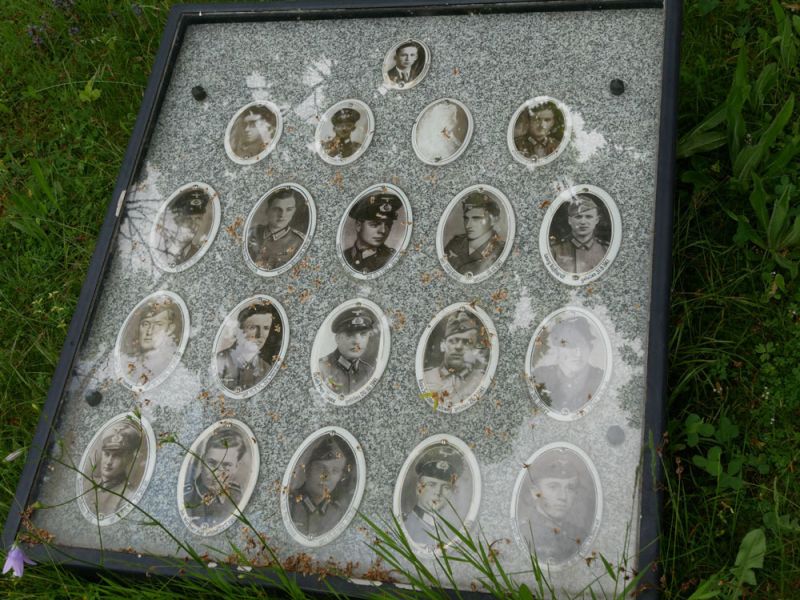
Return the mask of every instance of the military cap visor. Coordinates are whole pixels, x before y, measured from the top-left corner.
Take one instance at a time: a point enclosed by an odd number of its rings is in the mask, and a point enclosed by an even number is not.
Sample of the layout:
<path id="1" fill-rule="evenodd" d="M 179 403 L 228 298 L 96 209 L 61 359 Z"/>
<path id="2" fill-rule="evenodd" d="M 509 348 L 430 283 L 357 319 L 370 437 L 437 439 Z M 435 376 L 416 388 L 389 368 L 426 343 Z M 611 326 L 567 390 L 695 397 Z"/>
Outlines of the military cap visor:
<path id="1" fill-rule="evenodd" d="M 360 112 L 354 109 L 348 108 L 343 108 L 335 113 L 331 118 L 331 122 L 335 125 L 342 123 L 350 123 L 354 125 L 356 122 L 360 120 L 361 116 Z"/>
<path id="2" fill-rule="evenodd" d="M 572 346 L 579 344 L 590 344 L 595 338 L 586 319 L 579 317 L 575 317 L 560 321 L 550 329 L 549 335 L 552 345 L 557 346 L 559 345 Z"/>
<path id="3" fill-rule="evenodd" d="M 571 216 L 577 215 L 592 210 L 599 212 L 599 208 L 597 203 L 593 197 L 586 195 L 579 195 L 568 202 L 568 215 Z"/>
<path id="4" fill-rule="evenodd" d="M 352 332 L 373 330 L 374 322 L 372 314 L 365 310 L 355 308 L 346 310 L 335 318 L 331 326 L 332 332 L 336 334 L 343 332 Z"/>
<path id="5" fill-rule="evenodd" d="M 398 217 L 398 212 L 403 205 L 402 201 L 396 195 L 382 193 L 368 196 L 359 200 L 350 213 L 351 218 L 357 221 L 395 221 Z"/>
<path id="6" fill-rule="evenodd" d="M 208 196 L 204 193 L 199 191 L 193 191 L 182 195 L 175 200 L 170 207 L 170 211 L 177 216 L 186 216 L 201 215 L 205 213 L 206 206 L 209 200 Z"/>
<path id="7" fill-rule="evenodd" d="M 571 460 L 567 458 L 557 458 L 546 462 L 540 466 L 536 465 L 532 474 L 532 480 L 535 482 L 545 479 L 564 479 L 579 478 L 580 471 L 575 463 Z"/>
<path id="8" fill-rule="evenodd" d="M 500 211 L 498 205 L 492 198 L 485 194 L 476 192 L 471 194 L 462 201 L 462 208 L 465 215 L 469 210 L 481 209 L 494 216 L 498 216 Z"/>
<path id="9" fill-rule="evenodd" d="M 453 482 L 460 475 L 455 465 L 449 460 L 443 458 L 441 459 L 424 462 L 419 463 L 416 468 L 417 475 L 421 477 L 424 476 L 447 482 Z"/>
<path id="10" fill-rule="evenodd" d="M 445 333 L 445 339 L 453 335 L 479 329 L 477 319 L 473 317 L 467 312 L 462 310 L 450 316 L 446 322 Z"/>
<path id="11" fill-rule="evenodd" d="M 141 434 L 132 425 L 117 425 L 104 437 L 101 447 L 103 451 L 118 452 L 132 452 L 139 448 L 141 441 Z"/>

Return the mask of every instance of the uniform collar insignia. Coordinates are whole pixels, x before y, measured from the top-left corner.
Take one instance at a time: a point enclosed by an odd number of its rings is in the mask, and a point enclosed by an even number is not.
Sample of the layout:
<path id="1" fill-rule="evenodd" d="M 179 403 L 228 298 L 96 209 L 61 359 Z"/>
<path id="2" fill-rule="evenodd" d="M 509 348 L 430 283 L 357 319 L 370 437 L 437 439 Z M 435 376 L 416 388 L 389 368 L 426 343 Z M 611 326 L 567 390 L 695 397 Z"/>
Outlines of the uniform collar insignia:
<path id="1" fill-rule="evenodd" d="M 588 250 L 591 249 L 595 242 L 595 237 L 590 238 L 587 242 L 580 242 L 573 237 L 569 239 L 576 248 Z"/>
<path id="2" fill-rule="evenodd" d="M 282 238 L 289 233 L 291 227 L 287 226 L 273 233 L 268 233 L 267 235 L 271 240 L 276 241 Z"/>

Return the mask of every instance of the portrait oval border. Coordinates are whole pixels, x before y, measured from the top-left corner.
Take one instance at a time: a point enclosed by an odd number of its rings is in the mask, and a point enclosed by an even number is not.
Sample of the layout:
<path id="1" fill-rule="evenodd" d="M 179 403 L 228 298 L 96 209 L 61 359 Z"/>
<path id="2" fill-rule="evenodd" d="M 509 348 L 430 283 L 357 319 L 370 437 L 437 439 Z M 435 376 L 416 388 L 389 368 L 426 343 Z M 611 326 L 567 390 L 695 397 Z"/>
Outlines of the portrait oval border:
<path id="1" fill-rule="evenodd" d="M 211 185 L 198 181 L 194 181 L 180 186 L 160 205 L 150 232 L 149 241 L 150 252 L 154 262 L 160 270 L 170 273 L 178 273 L 187 270 L 200 261 L 210 248 L 216 237 L 221 221 L 221 205 L 218 194 Z M 170 266 L 162 261 L 161 254 L 157 249 L 158 229 L 163 217 L 171 203 L 180 195 L 192 189 L 201 189 L 206 193 L 213 203 L 213 209 L 212 224 L 205 242 L 190 259 L 176 266 Z"/>
<path id="2" fill-rule="evenodd" d="M 319 547 L 329 544 L 341 535 L 351 523 L 357 512 L 363 498 L 366 482 L 366 465 L 365 454 L 362 446 L 350 432 L 338 426 L 327 426 L 317 430 L 305 438 L 297 448 L 289 461 L 281 483 L 280 498 L 280 508 L 284 525 L 291 538 L 306 547 Z M 295 527 L 289 508 L 289 492 L 292 476 L 297 463 L 310 445 L 325 435 L 336 435 L 347 442 L 353 452 L 356 462 L 356 486 L 353 497 L 346 511 L 338 523 L 325 534 L 315 537 L 310 537 L 303 534 Z"/>
<path id="3" fill-rule="evenodd" d="M 581 554 L 587 551 L 595 539 L 602 523 L 603 509 L 603 491 L 599 473 L 594 463 L 585 451 L 572 443 L 559 441 L 547 444 L 534 452 L 526 461 L 516 478 L 511 498 L 510 514 L 513 536 L 517 544 L 526 554 L 531 552 L 520 530 L 516 515 L 519 495 L 526 474 L 529 466 L 534 464 L 535 460 L 548 451 L 562 448 L 577 454 L 591 475 L 594 485 L 596 501 L 594 519 L 589 534 L 585 536 L 575 553 L 565 561 L 554 563 L 542 563 L 537 560 L 543 570 L 559 571 L 570 566 L 581 558 Z"/>
<path id="4" fill-rule="evenodd" d="M 288 350 L 290 330 L 287 314 L 282 304 L 274 297 L 264 294 L 256 294 L 240 302 L 225 316 L 217 331 L 212 347 L 211 370 L 212 378 L 217 386 L 226 396 L 236 399 L 244 399 L 252 397 L 267 387 L 280 370 Z M 270 303 L 277 310 L 281 320 L 282 334 L 281 344 L 278 356 L 270 370 L 260 382 L 243 392 L 237 393 L 224 386 L 218 376 L 216 361 L 216 350 L 226 324 L 230 318 L 238 319 L 238 315 L 243 309 L 259 300 Z"/>
<path id="5" fill-rule="evenodd" d="M 350 276 L 362 280 L 371 280 L 381 276 L 397 264 L 410 243 L 413 225 L 413 218 L 411 204 L 406 194 L 397 186 L 386 183 L 380 183 L 371 186 L 359 193 L 347 206 L 339 223 L 336 240 L 337 254 L 339 261 Z M 406 231 L 400 246 L 396 250 L 394 256 L 381 268 L 371 273 L 365 274 L 356 271 L 346 262 L 342 240 L 345 226 L 351 211 L 356 204 L 370 193 L 384 192 L 386 191 L 392 192 L 400 199 L 406 212 Z"/>
<path id="6" fill-rule="evenodd" d="M 241 165 L 251 165 L 259 162 L 268 156 L 275 148 L 283 132 L 283 117 L 278 107 L 272 102 L 265 100 L 261 100 L 251 102 L 239 108 L 230 119 L 226 127 L 224 139 L 224 145 L 227 156 L 234 162 Z M 254 106 L 261 106 L 266 108 L 275 114 L 276 119 L 275 132 L 271 141 L 263 151 L 253 157 L 246 159 L 239 157 L 233 150 L 231 146 L 230 139 L 231 132 L 236 121 L 241 114 Z"/>
<path id="7" fill-rule="evenodd" d="M 413 125 L 411 139 L 413 148 L 417 158 L 426 164 L 434 166 L 442 166 L 454 162 L 465 152 L 469 145 L 474 131 L 474 119 L 468 107 L 462 102 L 456 99 L 449 97 L 444 97 L 435 100 L 424 107 L 417 116 Z M 468 126 L 464 140 L 456 152 L 446 159 L 437 162 L 428 160 L 421 156 L 417 141 L 417 133 L 419 121 L 425 113 L 435 105 L 443 102 L 449 102 L 458 106 L 466 113 Z"/>
<path id="8" fill-rule="evenodd" d="M 338 102 L 328 108 L 320 119 L 315 131 L 314 142 L 315 151 L 320 158 L 328 164 L 336 166 L 341 166 L 353 163 L 357 160 L 365 153 L 372 141 L 376 127 L 374 115 L 370 107 L 363 101 L 356 99 L 346 99 Z M 321 133 L 322 124 L 326 119 L 330 120 L 333 115 L 343 108 L 357 108 L 359 112 L 366 113 L 368 120 L 368 130 L 363 143 L 355 153 L 346 159 L 339 159 L 332 157 L 325 153 L 322 146 Z"/>
<path id="9" fill-rule="evenodd" d="M 179 475 L 177 489 L 177 501 L 179 514 L 186 528 L 192 533 L 199 536 L 210 537 L 223 532 L 229 528 L 246 509 L 256 485 L 260 469 L 260 454 L 257 440 L 252 431 L 245 423 L 236 419 L 228 418 L 216 422 L 206 428 L 197 436 L 184 456 Z M 199 456 L 198 451 L 202 442 L 222 427 L 237 427 L 249 442 L 253 458 L 253 469 L 244 491 L 237 510 L 233 511 L 224 521 L 212 527 L 204 528 L 198 528 L 192 525 L 184 503 L 184 496 L 183 491 L 189 466 L 192 460 Z M 197 461 L 202 461 L 201 456 Z"/>
<path id="10" fill-rule="evenodd" d="M 310 365 L 313 383 L 316 390 L 324 400 L 336 406 L 349 406 L 361 400 L 369 394 L 382 377 L 388 363 L 391 346 L 391 329 L 388 319 L 382 309 L 376 303 L 364 298 L 358 297 L 343 302 L 330 311 L 320 325 L 315 336 L 310 353 Z M 317 350 L 321 335 L 325 328 L 330 326 L 334 316 L 349 308 L 363 306 L 374 313 L 378 318 L 381 336 L 377 353 L 375 370 L 371 378 L 357 391 L 348 395 L 338 394 L 334 392 L 325 384 L 317 367 L 317 363 L 322 356 L 319 356 Z"/>
<path id="11" fill-rule="evenodd" d="M 467 531 L 476 523 L 481 501 L 482 491 L 482 477 L 479 463 L 475 455 L 466 443 L 456 436 L 444 433 L 440 433 L 426 438 L 414 447 L 406 458 L 396 479 L 393 495 L 392 511 L 409 544 L 417 554 L 428 557 L 441 555 L 443 548 L 449 548 L 458 538 L 452 539 L 449 543 L 437 548 L 415 542 L 409 535 L 404 523 L 402 512 L 402 492 L 404 483 L 415 460 L 426 450 L 437 445 L 450 445 L 459 451 L 470 468 L 472 475 L 472 496 L 467 513 L 463 521 L 464 528 L 459 531 Z"/>
<path id="12" fill-rule="evenodd" d="M 249 213 L 244 226 L 244 233 L 242 237 L 242 251 L 245 262 L 252 272 L 264 277 L 274 277 L 289 271 L 302 257 L 307 251 L 312 242 L 316 229 L 316 207 L 312 195 L 304 186 L 294 183 L 287 182 L 272 187 L 258 199 Z M 283 188 L 290 188 L 301 194 L 305 198 L 309 214 L 309 225 L 304 241 L 292 258 L 283 265 L 275 269 L 267 270 L 259 268 L 252 259 L 248 251 L 248 243 L 250 226 L 255 215 L 260 206 L 272 194 Z"/>
<path id="13" fill-rule="evenodd" d="M 599 403 L 607 388 L 611 378 L 613 366 L 613 351 L 610 337 L 604 325 L 596 315 L 585 308 L 567 305 L 559 308 L 543 318 L 535 330 L 529 343 L 526 355 L 524 370 L 527 387 L 532 399 L 538 407 L 543 409 L 552 418 L 561 421 L 573 421 L 581 418 Z M 561 314 L 567 312 L 576 313 L 585 318 L 600 331 L 600 335 L 606 354 L 603 378 L 598 388 L 590 400 L 583 405 L 578 411 L 562 412 L 554 410 L 546 404 L 535 387 L 532 362 L 535 344 L 537 338 L 545 328 L 549 326 L 550 322 Z"/>
<path id="14" fill-rule="evenodd" d="M 406 38 L 391 47 L 385 54 L 381 69 L 383 82 L 383 86 L 388 89 L 403 91 L 412 89 L 424 80 L 429 71 L 433 56 L 429 46 L 425 43 L 415 38 Z M 418 76 L 408 85 L 399 86 L 389 79 L 387 65 L 389 60 L 394 56 L 399 47 L 410 43 L 420 44 L 426 54 L 426 59 Z"/>
<path id="15" fill-rule="evenodd" d="M 562 283 L 572 286 L 580 286 L 591 282 L 602 276 L 612 265 L 618 253 L 622 239 L 622 222 L 619 210 L 614 200 L 605 190 L 590 184 L 581 184 L 569 188 L 559 193 L 555 200 L 549 205 L 540 228 L 539 237 L 539 250 L 541 258 L 548 272 L 556 279 Z M 611 238 L 608 249 L 601 262 L 591 270 L 583 273 L 568 273 L 559 267 L 550 251 L 549 236 L 551 224 L 559 207 L 579 193 L 587 193 L 595 196 L 604 202 L 611 219 Z"/>
<path id="16" fill-rule="evenodd" d="M 572 130 L 572 114 L 568 107 L 561 101 L 555 98 L 548 96 L 536 96 L 525 101 L 514 112 L 510 120 L 507 131 L 507 146 L 513 158 L 518 162 L 529 167 L 540 167 L 556 160 L 565 151 L 571 140 Z M 530 159 L 525 157 L 518 151 L 514 142 L 514 128 L 517 120 L 523 111 L 532 106 L 536 106 L 548 102 L 553 102 L 564 116 L 564 134 L 561 141 L 555 151 L 549 155 L 540 159 Z"/>
<path id="17" fill-rule="evenodd" d="M 191 324 L 187 306 L 181 297 L 175 293 L 167 290 L 158 290 L 148 295 L 141 300 L 130 310 L 119 331 L 115 342 L 114 355 L 115 369 L 118 380 L 127 388 L 135 392 L 142 392 L 155 388 L 166 380 L 172 373 L 180 362 L 187 345 L 190 334 Z M 144 305 L 156 296 L 167 296 L 179 307 L 184 324 L 181 338 L 174 353 L 168 365 L 160 374 L 143 385 L 136 385 L 127 378 L 121 361 L 121 350 L 124 334 L 134 314 Z"/>
<path id="18" fill-rule="evenodd" d="M 90 523 L 101 527 L 114 524 L 125 518 L 132 511 L 134 507 L 144 496 L 155 469 L 157 448 L 154 432 L 151 425 L 147 419 L 131 411 L 114 416 L 99 427 L 87 445 L 81 458 L 76 476 L 76 495 L 80 512 Z M 130 420 L 139 425 L 147 444 L 147 456 L 142 481 L 132 496 L 126 496 L 121 508 L 117 509 L 114 513 L 102 519 L 97 519 L 97 513 L 91 511 L 85 499 L 86 494 L 91 493 L 91 490 L 84 492 L 83 485 L 86 480 L 85 469 L 88 458 L 89 452 L 98 441 L 102 433 L 115 423 Z"/>
<path id="19" fill-rule="evenodd" d="M 457 302 L 442 309 L 431 319 L 420 337 L 417 345 L 415 361 L 415 374 L 420 392 L 425 401 L 438 412 L 448 414 L 456 414 L 468 409 L 478 402 L 485 394 L 491 384 L 498 364 L 500 351 L 497 330 L 492 320 L 484 310 L 472 303 L 466 302 Z M 434 402 L 424 383 L 424 353 L 430 336 L 437 325 L 448 315 L 461 309 L 465 309 L 477 315 L 486 331 L 486 335 L 490 337 L 491 345 L 489 355 L 489 362 L 477 388 L 469 397 L 461 402 L 457 406 L 447 409 L 442 402 Z"/>
<path id="20" fill-rule="evenodd" d="M 511 203 L 505 194 L 493 186 L 482 184 L 477 184 L 468 187 L 460 192 L 452 199 L 444 210 L 437 226 L 436 239 L 436 248 L 439 261 L 446 274 L 460 283 L 469 284 L 479 283 L 489 278 L 501 269 L 511 252 L 516 232 L 516 217 Z M 498 258 L 489 269 L 475 277 L 471 277 L 461 274 L 451 266 L 445 256 L 443 235 L 447 220 L 452 212 L 461 200 L 471 193 L 476 191 L 489 193 L 503 204 L 507 215 L 507 232 L 504 250 Z"/>

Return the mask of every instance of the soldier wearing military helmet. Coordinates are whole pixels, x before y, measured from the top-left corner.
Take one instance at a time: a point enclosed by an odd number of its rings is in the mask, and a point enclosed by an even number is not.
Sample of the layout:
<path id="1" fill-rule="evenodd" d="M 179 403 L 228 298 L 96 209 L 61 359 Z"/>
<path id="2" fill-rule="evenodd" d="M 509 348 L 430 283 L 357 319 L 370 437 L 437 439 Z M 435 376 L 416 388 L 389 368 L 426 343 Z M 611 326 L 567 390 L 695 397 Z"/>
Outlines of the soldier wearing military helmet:
<path id="1" fill-rule="evenodd" d="M 93 479 L 97 484 L 96 495 L 92 489 L 87 492 L 88 503 L 95 509 L 99 518 L 108 517 L 117 511 L 123 505 L 122 496 L 137 486 L 139 482 L 131 481 L 138 453 L 141 452 L 142 432 L 133 423 L 121 422 L 113 425 L 109 431 L 103 435 L 100 451 L 100 463 L 93 465 L 96 472 L 91 474 Z"/>
<path id="2" fill-rule="evenodd" d="M 322 146 L 325 153 L 332 158 L 346 159 L 355 154 L 362 144 L 354 141 L 350 138 L 357 126 L 358 121 L 362 118 L 358 110 L 351 108 L 342 108 L 333 114 L 331 118 L 331 122 L 333 126 L 334 133 L 333 137 L 323 142 Z"/>
<path id="3" fill-rule="evenodd" d="M 209 198 L 205 192 L 195 189 L 182 194 L 169 205 L 169 212 L 172 218 L 172 223 L 166 222 L 162 228 L 162 239 L 161 248 L 169 265 L 174 267 L 186 262 L 196 254 L 206 240 L 206 233 L 203 226 L 206 216 L 206 210 Z"/>
<path id="4" fill-rule="evenodd" d="M 475 191 L 461 201 L 463 216 L 463 225 L 465 233 L 454 235 L 447 243 L 444 249 L 446 258 L 451 267 L 463 275 L 477 275 L 489 269 L 500 257 L 505 247 L 505 242 L 495 229 L 500 213 L 500 209 L 496 201 L 484 192 Z"/>
<path id="5" fill-rule="evenodd" d="M 356 238 L 352 246 L 344 250 L 343 254 L 348 265 L 355 270 L 363 274 L 372 273 L 384 267 L 392 258 L 397 251 L 385 244 L 403 204 L 400 198 L 387 192 L 367 196 L 359 200 L 350 211 L 349 216 L 355 223 Z"/>
<path id="6" fill-rule="evenodd" d="M 602 219 L 596 199 L 588 194 L 579 194 L 567 203 L 568 222 L 570 229 L 570 234 L 560 239 L 551 236 L 550 251 L 557 264 L 567 272 L 576 274 L 588 272 L 598 265 L 606 255 L 609 243 L 597 236 L 597 229 Z"/>
<path id="7" fill-rule="evenodd" d="M 376 317 L 366 308 L 351 308 L 343 311 L 333 320 L 331 327 L 337 347 L 334 351 L 320 359 L 318 365 L 320 376 L 324 384 L 334 393 L 345 396 L 355 393 L 369 381 L 375 370 L 375 364 L 364 359 L 371 336 L 376 334 Z"/>

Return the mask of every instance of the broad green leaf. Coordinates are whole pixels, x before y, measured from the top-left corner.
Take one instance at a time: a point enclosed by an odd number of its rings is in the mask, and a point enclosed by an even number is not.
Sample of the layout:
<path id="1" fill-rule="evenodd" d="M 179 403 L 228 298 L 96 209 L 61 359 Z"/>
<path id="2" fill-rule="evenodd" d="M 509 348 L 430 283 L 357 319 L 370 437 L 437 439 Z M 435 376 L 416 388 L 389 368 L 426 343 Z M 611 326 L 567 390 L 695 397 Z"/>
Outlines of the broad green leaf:
<path id="1" fill-rule="evenodd" d="M 796 216 L 793 223 L 792 227 L 782 241 L 782 246 L 791 249 L 799 244 L 800 244 L 800 216 Z"/>
<path id="2" fill-rule="evenodd" d="M 782 26 L 780 48 L 782 65 L 786 71 L 790 71 L 796 66 L 797 56 L 797 44 L 792 29 L 792 22 L 785 18 Z"/>
<path id="3" fill-rule="evenodd" d="M 742 583 L 747 583 L 751 585 L 756 585 L 756 580 L 754 570 L 763 568 L 764 556 L 766 552 L 766 539 L 763 529 L 756 529 L 747 533 L 741 542 L 732 572 L 741 587 Z"/>
<path id="4" fill-rule="evenodd" d="M 779 134 L 790 120 L 794 106 L 794 94 L 791 94 L 781 110 L 766 130 L 762 133 L 761 137 L 756 145 L 751 147 L 745 148 L 739 153 L 734 162 L 733 170 L 734 176 L 744 183 L 748 181 L 749 175 L 759 163 L 765 151 L 769 149 Z"/>
<path id="5" fill-rule="evenodd" d="M 745 124 L 742 112 L 742 108 L 745 100 L 749 95 L 749 86 L 747 78 L 748 61 L 747 56 L 747 46 L 743 45 L 740 50 L 732 84 L 726 103 L 726 111 L 728 142 L 732 162 L 739 153 L 745 132 Z"/>
<path id="6" fill-rule="evenodd" d="M 753 173 L 753 190 L 750 195 L 750 203 L 756 215 L 759 224 L 763 230 L 766 230 L 768 226 L 767 195 L 764 189 L 762 179 L 757 175 Z"/>
<path id="7" fill-rule="evenodd" d="M 783 174 L 785 168 L 800 152 L 800 135 L 796 135 L 786 142 L 784 146 L 772 160 L 765 166 L 765 178 L 774 177 Z"/>
<path id="8" fill-rule="evenodd" d="M 772 250 L 779 250 L 782 234 L 788 223 L 788 218 L 790 194 L 790 187 L 786 186 L 780 197 L 775 201 L 769 223 L 767 229 L 767 239 L 768 247 Z"/>
<path id="9" fill-rule="evenodd" d="M 520 600 L 534 600 L 533 595 L 531 591 L 526 584 L 522 584 L 518 590 L 517 598 Z"/>
<path id="10" fill-rule="evenodd" d="M 720 147 L 725 144 L 727 137 L 726 133 L 719 131 L 704 132 L 700 131 L 692 135 L 685 136 L 678 142 L 677 154 L 678 158 L 686 158 L 697 153 L 706 152 Z"/>
<path id="11" fill-rule="evenodd" d="M 779 30 L 785 19 L 785 13 L 778 0 L 771 0 L 771 4 L 778 28 Z"/>
<path id="12" fill-rule="evenodd" d="M 772 90 L 777 82 L 778 74 L 778 66 L 774 63 L 768 63 L 762 70 L 753 88 L 753 103 L 756 108 L 761 107 L 764 103 L 765 98 Z"/>
<path id="13" fill-rule="evenodd" d="M 721 593 L 720 586 L 721 574 L 716 574 L 702 582 L 690 597 L 688 600 L 707 600 L 719 597 Z"/>

